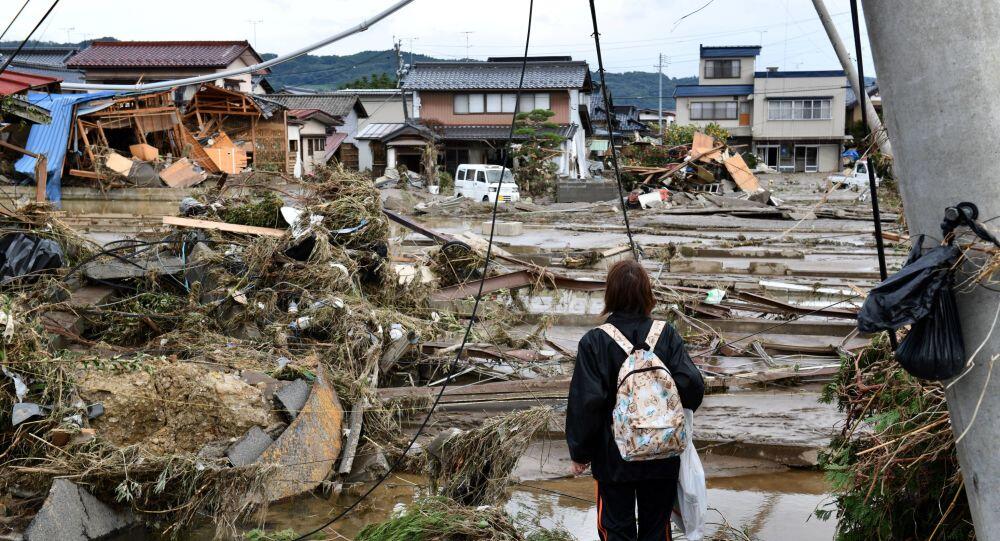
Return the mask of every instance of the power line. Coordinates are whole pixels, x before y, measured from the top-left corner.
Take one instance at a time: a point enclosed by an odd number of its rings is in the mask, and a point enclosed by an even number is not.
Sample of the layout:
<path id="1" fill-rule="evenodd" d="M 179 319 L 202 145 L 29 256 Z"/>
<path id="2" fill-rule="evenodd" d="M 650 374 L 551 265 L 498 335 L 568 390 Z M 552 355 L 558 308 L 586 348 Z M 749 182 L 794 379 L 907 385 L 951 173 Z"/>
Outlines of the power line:
<path id="1" fill-rule="evenodd" d="M 409 451 L 426 428 L 455 374 L 455 368 L 461 359 L 469 339 L 483 295 L 484 286 L 487 278 L 493 249 L 495 228 L 499 204 L 501 197 L 498 189 L 493 204 L 491 225 L 482 273 L 471 314 L 455 358 L 448 368 L 447 376 L 428 412 L 407 446 L 387 471 L 364 493 L 348 507 L 319 527 L 298 537 L 293 541 L 301 541 L 324 529 L 350 513 L 372 494 L 400 465 Z M 530 0 L 527 26 L 520 78 L 515 98 L 515 111 L 519 105 L 527 66 L 533 15 L 533 6 L 534 0 Z M 516 116 L 512 118 L 506 145 L 503 151 L 503 167 L 501 179 L 506 172 L 510 158 L 509 154 L 513 140 L 516 123 Z"/>
<path id="2" fill-rule="evenodd" d="M 20 52 L 30 38 L 45 21 L 58 4 L 60 0 L 55 0 L 28 35 L 21 42 L 14 52 L 8 56 L 0 68 L 0 75 L 5 71 L 12 61 Z"/>
<path id="3" fill-rule="evenodd" d="M 5 29 L 0 35 L 0 40 L 4 39 L 3 38 L 27 6 L 31 0 L 26 0 L 22 6 L 17 12 Z"/>

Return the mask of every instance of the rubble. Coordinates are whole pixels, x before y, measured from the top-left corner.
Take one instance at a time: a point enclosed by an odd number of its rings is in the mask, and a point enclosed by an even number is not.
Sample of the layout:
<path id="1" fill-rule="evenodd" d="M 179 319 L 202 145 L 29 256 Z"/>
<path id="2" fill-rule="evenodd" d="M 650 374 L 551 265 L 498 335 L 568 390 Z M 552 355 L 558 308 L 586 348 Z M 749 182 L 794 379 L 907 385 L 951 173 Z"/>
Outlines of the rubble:
<path id="1" fill-rule="evenodd" d="M 130 527 L 135 523 L 135 519 L 129 514 L 118 511 L 101 502 L 84 488 L 64 479 L 56 479 L 53 483 L 46 500 L 24 533 L 24 541 L 43 541 L 55 539 L 70 541 L 87 541 L 101 539 Z"/>

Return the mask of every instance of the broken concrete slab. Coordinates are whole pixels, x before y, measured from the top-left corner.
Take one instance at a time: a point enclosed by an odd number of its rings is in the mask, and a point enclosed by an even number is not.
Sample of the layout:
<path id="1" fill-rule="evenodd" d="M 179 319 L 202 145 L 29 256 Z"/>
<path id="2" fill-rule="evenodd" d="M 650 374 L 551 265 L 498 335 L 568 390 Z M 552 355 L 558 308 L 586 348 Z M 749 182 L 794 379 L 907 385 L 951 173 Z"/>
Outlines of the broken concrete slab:
<path id="1" fill-rule="evenodd" d="M 259 427 L 252 427 L 244 437 L 234 444 L 227 450 L 226 455 L 234 466 L 240 467 L 251 464 L 257 460 L 265 450 L 274 443 L 270 436 Z"/>
<path id="2" fill-rule="evenodd" d="M 329 372 L 324 367 L 320 367 L 307 402 L 301 409 L 300 413 L 275 442 L 258 459 L 259 463 L 279 466 L 280 474 L 271 480 L 265 490 L 265 496 L 268 501 L 280 500 L 313 490 L 325 480 L 339 457 L 342 445 L 343 411 L 336 392 L 331 385 Z"/>
<path id="3" fill-rule="evenodd" d="M 93 261 L 84 265 L 82 269 L 85 276 L 94 281 L 130 279 L 145 277 L 151 274 L 160 275 L 176 275 L 184 270 L 185 265 L 181 257 L 169 256 L 164 256 L 152 259 L 131 261 L 127 263 L 119 260 L 99 261 Z"/>
<path id="4" fill-rule="evenodd" d="M 670 261 L 670 271 L 676 273 L 714 274 L 723 273 L 723 263 L 719 261 L 699 259 L 693 259 L 675 258 Z"/>
<path id="5" fill-rule="evenodd" d="M 240 373 L 240 378 L 249 385 L 259 388 L 266 400 L 270 400 L 274 397 L 275 391 L 282 382 L 264 373 L 250 370 L 245 370 Z"/>
<path id="6" fill-rule="evenodd" d="M 136 521 L 131 513 L 120 512 L 101 502 L 87 490 L 65 479 L 55 479 L 43 505 L 26 530 L 24 536 L 25 541 L 47 541 L 51 540 L 74 541 L 89 541 L 103 538 L 132 526 Z"/>
<path id="7" fill-rule="evenodd" d="M 278 388 L 274 394 L 285 410 L 293 416 L 297 416 L 306 403 L 310 396 L 310 386 L 305 380 L 297 379 Z"/>
<path id="8" fill-rule="evenodd" d="M 523 222 L 507 221 L 497 221 L 494 228 L 492 221 L 484 221 L 481 225 L 481 234 L 485 236 L 489 236 L 491 228 L 494 230 L 494 236 L 519 236 L 523 234 Z"/>

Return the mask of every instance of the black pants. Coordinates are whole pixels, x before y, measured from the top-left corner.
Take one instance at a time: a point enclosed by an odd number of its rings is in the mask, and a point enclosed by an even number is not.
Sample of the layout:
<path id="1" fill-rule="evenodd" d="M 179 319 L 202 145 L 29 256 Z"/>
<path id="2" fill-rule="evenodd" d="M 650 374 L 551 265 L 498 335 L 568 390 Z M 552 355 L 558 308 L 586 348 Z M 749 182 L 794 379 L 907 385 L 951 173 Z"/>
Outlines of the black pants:
<path id="1" fill-rule="evenodd" d="M 601 541 L 671 541 L 670 516 L 677 490 L 676 481 L 652 480 L 643 482 L 619 483 L 597 482 L 597 491 L 598 531 Z"/>

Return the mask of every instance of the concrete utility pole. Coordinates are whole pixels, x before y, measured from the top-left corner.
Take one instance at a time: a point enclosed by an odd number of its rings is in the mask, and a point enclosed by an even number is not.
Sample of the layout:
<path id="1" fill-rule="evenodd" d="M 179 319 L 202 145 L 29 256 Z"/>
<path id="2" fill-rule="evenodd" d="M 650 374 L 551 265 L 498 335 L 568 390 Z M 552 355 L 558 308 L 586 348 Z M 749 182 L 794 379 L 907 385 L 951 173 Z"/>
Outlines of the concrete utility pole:
<path id="1" fill-rule="evenodd" d="M 992 159 L 996 154 L 995 138 L 1000 111 L 1000 71 L 996 71 L 996 59 L 1000 57 L 1000 41 L 995 38 L 1000 25 L 1000 3 L 990 0 L 955 2 L 951 0 L 923 0 L 917 10 L 910 0 L 861 0 L 884 102 L 886 122 L 896 142 L 894 167 L 900 186 L 911 237 L 924 232 L 938 239 L 944 208 L 966 200 L 979 206 L 981 221 L 1000 215 L 1000 198 Z M 956 293 L 966 352 L 970 355 L 986 340 L 975 360 L 975 368 L 945 392 L 956 438 L 969 426 L 982 393 L 983 399 L 973 426 L 956 447 L 978 540 L 1000 541 L 1000 452 L 1000 376 L 989 377 L 990 359 L 1000 352 L 1000 332 L 994 330 L 988 340 L 1000 295 L 980 287 Z"/>
<path id="2" fill-rule="evenodd" d="M 405 93 L 402 89 L 403 83 L 403 78 L 406 72 L 404 65 L 402 50 L 402 40 L 394 40 L 394 49 L 397 59 L 397 69 L 396 73 L 397 77 L 397 88 L 400 89 L 400 93 L 402 102 L 404 121 L 409 122 L 409 117 Z"/>
<path id="3" fill-rule="evenodd" d="M 866 110 L 868 126 L 872 133 L 880 134 L 879 139 L 881 152 L 892 159 L 893 154 L 888 135 L 882 129 L 882 122 L 866 92 L 861 87 L 857 71 L 824 3 L 824 0 L 813 0 L 814 7 L 822 23 L 859 102 Z"/>
<path id="4" fill-rule="evenodd" d="M 663 79 L 663 71 L 664 55 L 660 52 L 658 59 L 658 74 L 659 72 L 658 81 L 659 85 L 658 98 L 658 118 L 659 136 L 663 138 L 663 87 L 662 83 Z"/>

